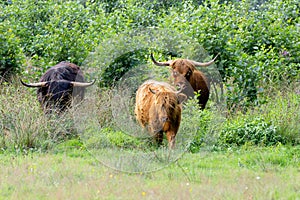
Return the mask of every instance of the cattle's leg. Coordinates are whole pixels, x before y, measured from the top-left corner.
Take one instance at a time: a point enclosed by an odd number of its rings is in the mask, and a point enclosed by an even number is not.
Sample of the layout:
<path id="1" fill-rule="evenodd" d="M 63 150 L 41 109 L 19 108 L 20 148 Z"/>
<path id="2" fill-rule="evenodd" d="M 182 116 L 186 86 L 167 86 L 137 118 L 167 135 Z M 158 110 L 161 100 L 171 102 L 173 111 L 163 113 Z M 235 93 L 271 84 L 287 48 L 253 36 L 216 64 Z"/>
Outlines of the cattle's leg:
<path id="1" fill-rule="evenodd" d="M 159 131 L 155 136 L 155 140 L 158 146 L 162 145 L 163 137 L 163 131 Z"/>
<path id="2" fill-rule="evenodd" d="M 169 149 L 174 149 L 175 147 L 175 138 L 176 134 L 172 131 L 168 131 L 166 134 L 167 139 L 169 143 Z"/>

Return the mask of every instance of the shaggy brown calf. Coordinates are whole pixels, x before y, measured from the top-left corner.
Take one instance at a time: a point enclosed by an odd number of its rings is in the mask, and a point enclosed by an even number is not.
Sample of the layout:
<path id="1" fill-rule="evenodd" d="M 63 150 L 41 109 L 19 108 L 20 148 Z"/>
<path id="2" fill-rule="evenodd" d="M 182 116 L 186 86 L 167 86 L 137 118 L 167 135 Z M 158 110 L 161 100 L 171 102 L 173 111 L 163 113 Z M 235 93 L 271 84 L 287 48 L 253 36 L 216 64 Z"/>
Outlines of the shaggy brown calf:
<path id="1" fill-rule="evenodd" d="M 196 69 L 196 66 L 203 66 L 201 67 L 208 66 L 212 64 L 213 64 L 218 55 L 215 58 L 208 62 L 204 63 L 197 62 L 192 60 L 184 59 L 178 59 L 172 60 L 165 62 L 159 62 L 154 59 L 153 54 L 151 54 L 151 58 L 154 64 L 158 66 L 170 66 L 172 70 L 172 75 L 174 79 L 174 83 L 175 85 L 185 83 L 185 87 L 189 83 L 192 88 L 193 88 L 194 92 L 198 92 L 201 94 L 198 98 L 198 102 L 202 110 L 203 109 L 204 109 L 209 98 L 210 90 L 210 84 L 206 76 L 200 71 Z M 185 93 L 188 97 L 192 97 L 190 91 L 189 93 Z"/>
<path id="2" fill-rule="evenodd" d="M 165 131 L 167 139 L 169 143 L 169 148 L 173 149 L 175 145 L 175 137 L 179 128 L 181 120 L 181 104 L 187 97 L 179 91 L 177 91 L 170 85 L 168 83 L 160 82 L 152 80 L 148 80 L 141 85 L 138 89 L 136 95 L 136 99 L 135 112 L 136 118 L 142 127 L 148 127 L 149 132 L 154 136 L 158 144 L 161 144 L 163 139 L 163 134 Z"/>

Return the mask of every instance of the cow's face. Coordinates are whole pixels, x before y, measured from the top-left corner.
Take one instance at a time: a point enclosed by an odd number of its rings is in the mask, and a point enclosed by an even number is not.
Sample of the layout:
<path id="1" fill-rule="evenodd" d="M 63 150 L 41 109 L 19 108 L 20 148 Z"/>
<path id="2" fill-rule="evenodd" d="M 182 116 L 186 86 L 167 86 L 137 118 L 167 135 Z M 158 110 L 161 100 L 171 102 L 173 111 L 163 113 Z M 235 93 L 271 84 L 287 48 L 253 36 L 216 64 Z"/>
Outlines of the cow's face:
<path id="1" fill-rule="evenodd" d="M 71 97 L 72 93 L 72 84 L 68 81 L 49 81 L 51 82 L 47 82 L 44 86 L 39 88 L 38 90 L 38 94 L 40 93 L 44 99 L 44 101 L 53 101 L 53 102 L 65 100 Z"/>
<path id="2" fill-rule="evenodd" d="M 72 94 L 72 88 L 73 88 L 70 82 L 68 81 L 52 81 L 48 84 L 47 91 L 48 91 L 47 94 L 51 99 L 52 100 L 57 101 L 69 98 Z"/>
<path id="3" fill-rule="evenodd" d="M 173 85 L 179 86 L 177 85 L 183 85 L 186 81 L 187 83 L 187 79 L 183 76 L 185 75 L 180 74 L 178 71 L 174 70 L 173 71 L 172 69 L 171 74 L 173 78 Z"/>
<path id="4" fill-rule="evenodd" d="M 70 104 L 71 102 L 73 86 L 72 85 L 69 81 L 49 81 L 51 82 L 47 82 L 44 86 L 39 88 L 38 91 L 38 99 L 43 106 L 44 110 L 48 113 L 48 112 L 52 112 L 54 110 L 58 112 L 65 110 Z"/>
<path id="5" fill-rule="evenodd" d="M 178 77 L 178 74 L 180 74 L 188 80 L 189 80 L 191 76 L 195 69 L 195 67 L 192 63 L 185 59 L 176 59 L 178 60 L 174 60 L 170 65 L 172 72 L 172 74 L 174 78 Z"/>
<path id="6" fill-rule="evenodd" d="M 173 70 L 172 72 L 172 76 L 174 80 L 173 81 L 173 85 L 178 86 L 176 87 L 182 88 L 181 91 L 181 93 L 185 94 L 188 97 L 192 97 L 193 99 L 194 95 L 194 90 L 190 83 L 185 76 L 176 71 Z"/>
<path id="7" fill-rule="evenodd" d="M 172 92 L 161 92 L 157 91 L 154 95 L 155 95 L 155 100 L 150 112 L 154 115 L 155 120 L 152 125 L 153 128 L 157 131 L 159 131 L 163 129 L 166 123 L 172 121 L 172 122 L 177 119 L 173 119 L 173 118 L 177 112 L 181 111 L 181 109 L 180 104 L 187 98 L 186 95 L 180 93 Z"/>

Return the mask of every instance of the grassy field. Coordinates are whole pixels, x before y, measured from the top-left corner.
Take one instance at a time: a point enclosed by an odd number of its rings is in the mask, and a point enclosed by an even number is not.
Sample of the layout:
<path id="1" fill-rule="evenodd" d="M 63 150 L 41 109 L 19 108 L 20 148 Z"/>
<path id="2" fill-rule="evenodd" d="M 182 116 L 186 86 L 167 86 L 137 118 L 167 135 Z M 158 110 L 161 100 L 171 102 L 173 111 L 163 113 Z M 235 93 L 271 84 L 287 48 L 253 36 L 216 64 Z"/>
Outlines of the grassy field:
<path id="1" fill-rule="evenodd" d="M 13 153 L 5 153 L 0 155 L 0 199 L 300 199 L 300 147 L 292 147 L 276 146 L 278 147 L 261 148 L 257 147 L 224 152 L 212 152 L 204 150 L 196 154 L 186 153 L 182 158 L 161 170 L 150 173 L 143 173 L 131 174 L 119 172 L 106 167 L 100 163 L 84 149 L 72 148 L 62 149 L 46 153 L 31 153 L 20 155 Z"/>

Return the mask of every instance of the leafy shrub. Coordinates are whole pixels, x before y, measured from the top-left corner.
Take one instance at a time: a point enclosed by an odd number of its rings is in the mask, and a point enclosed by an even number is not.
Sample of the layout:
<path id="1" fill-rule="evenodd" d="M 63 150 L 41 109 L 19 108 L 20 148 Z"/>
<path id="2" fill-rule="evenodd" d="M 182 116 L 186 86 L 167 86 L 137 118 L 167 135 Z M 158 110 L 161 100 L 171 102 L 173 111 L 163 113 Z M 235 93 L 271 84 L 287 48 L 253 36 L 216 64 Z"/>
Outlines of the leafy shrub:
<path id="1" fill-rule="evenodd" d="M 125 133 L 121 131 L 116 131 L 111 128 L 107 127 L 105 128 L 101 128 L 101 130 L 95 131 L 95 129 L 89 130 L 88 129 L 88 133 L 85 133 L 85 135 L 83 139 L 84 143 L 88 149 L 111 148 L 129 148 L 129 149 L 133 148 L 137 148 L 142 144 L 139 140 L 138 138 L 128 135 Z M 98 127 L 93 127 L 96 128 Z"/>
<path id="2" fill-rule="evenodd" d="M 228 91 L 228 109 L 233 106 L 246 107 L 263 103 L 266 101 L 258 101 L 257 96 L 264 91 L 262 89 L 262 81 L 274 82 L 281 83 L 286 77 L 285 69 L 291 72 L 287 79 L 295 80 L 295 76 L 299 71 L 299 44 L 297 34 L 299 31 L 298 25 L 299 2 L 294 0 L 286 2 L 278 1 L 274 0 L 267 3 L 248 1 L 239 1 L 238 3 L 230 1 L 222 3 L 217 0 L 205 1 L 202 5 L 195 7 L 192 3 L 185 2 L 185 6 L 180 9 L 176 7 L 172 8 L 159 26 L 162 27 L 171 27 L 195 39 L 211 54 L 215 54 L 220 53 L 220 57 L 217 61 L 218 68 L 228 87 L 232 89 Z M 280 76 L 272 76 L 274 72 Z M 283 68 L 284 73 L 280 73 Z"/>
<path id="3" fill-rule="evenodd" d="M 0 80 L 1 82 L 1 78 L 8 78 L 13 74 L 20 71 L 21 67 L 21 66 L 25 61 L 25 55 L 24 55 L 20 44 L 20 40 L 13 32 L 11 28 L 10 28 L 6 25 L 0 23 L 0 41 L 1 45 L 0 52 Z"/>
<path id="4" fill-rule="evenodd" d="M 216 63 L 221 74 L 228 87 L 228 107 L 246 107 L 262 104 L 266 101 L 256 97 L 265 91 L 264 84 L 273 83 L 279 84 L 287 79 L 292 82 L 295 78 L 300 69 L 299 64 L 299 44 L 297 34 L 299 30 L 298 24 L 299 2 L 295 0 L 285 2 L 277 0 L 267 1 L 221 1 L 217 0 L 203 1 L 140 1 L 134 0 L 118 1 L 120 0 L 98 2 L 86 0 L 76 1 L 17 1 L 1 4 L 3 12 L 0 23 L 3 34 L 9 30 L 12 32 L 4 37 L 11 43 L 2 50 L 5 58 L 1 63 L 7 63 L 8 68 L 20 67 L 19 61 L 24 60 L 19 52 L 23 51 L 29 61 L 30 67 L 22 69 L 24 75 L 36 78 L 49 66 L 53 65 L 62 60 L 67 60 L 81 65 L 91 51 L 95 51 L 98 45 L 107 45 L 103 41 L 109 38 L 114 38 L 121 33 L 128 33 L 139 32 L 138 29 L 152 27 L 171 30 L 183 36 L 168 44 L 170 35 L 156 35 L 165 46 L 160 48 L 164 48 L 171 44 L 172 48 L 167 50 L 183 57 L 188 56 L 178 51 L 183 43 L 190 44 L 186 37 L 190 37 L 203 47 L 211 55 L 221 54 Z M 100 78 L 109 84 L 113 78 L 109 71 L 103 78 L 101 73 Z M 117 72 L 116 76 L 121 76 L 125 71 L 117 66 Z M 123 64 L 117 64 L 118 55 L 111 60 L 117 60 L 110 68 Z M 136 55 L 137 60 L 145 60 L 144 56 Z M 134 52 L 137 49 L 130 49 L 123 53 Z M 19 63 L 9 67 L 8 63 Z"/>
<path id="5" fill-rule="evenodd" d="M 277 127 L 270 122 L 266 122 L 263 118 L 255 117 L 254 119 L 248 118 L 235 120 L 225 123 L 223 128 L 218 139 L 218 145 L 225 146 L 231 145 L 236 146 L 241 146 L 248 143 L 255 145 L 260 145 L 264 146 L 275 145 L 278 143 L 285 143 L 285 139 L 277 132 Z"/>
<path id="6" fill-rule="evenodd" d="M 134 146 L 132 147 L 137 147 L 139 144 L 140 143 L 137 138 L 133 137 L 119 131 L 114 131 L 111 129 L 104 129 L 103 131 L 102 129 L 102 134 L 105 134 L 107 139 L 114 145 L 120 147 L 126 148 L 127 147 Z"/>
<path id="7" fill-rule="evenodd" d="M 101 45 L 96 48 L 86 59 L 83 65 L 89 67 L 94 76 L 100 77 L 100 87 L 113 85 L 130 70 L 140 71 L 140 79 L 145 80 L 145 74 L 149 75 L 150 70 L 152 72 L 149 77 L 154 77 L 160 79 L 166 75 L 163 71 L 167 71 L 167 67 L 163 68 L 155 67 L 150 60 L 150 53 L 159 53 L 163 59 L 170 59 L 169 57 L 180 55 L 185 55 L 206 57 L 207 55 L 204 49 L 198 44 L 190 44 L 194 40 L 184 36 L 177 32 L 161 29 L 158 30 L 150 28 L 145 28 L 132 31 L 130 30 L 116 36 L 112 36 L 104 40 Z M 160 76 L 155 76 L 158 75 L 157 71 L 161 71 Z M 183 37 L 185 40 L 180 41 Z M 148 65 L 145 70 L 146 63 Z M 143 75 L 142 71 L 146 71 Z M 192 51 L 196 49 L 196 52 Z"/>
<path id="8" fill-rule="evenodd" d="M 126 53 L 115 59 L 105 70 L 104 74 L 102 75 L 103 81 L 103 86 L 111 86 L 117 81 L 127 72 L 131 69 L 135 67 L 146 63 L 146 56 L 150 53 L 148 52 L 150 51 L 141 49 L 142 50 L 137 50 Z"/>
<path id="9" fill-rule="evenodd" d="M 193 99 L 189 99 L 183 106 L 182 119 L 180 129 L 180 133 L 178 134 L 183 134 L 187 141 L 186 142 L 188 147 L 188 151 L 195 153 L 200 151 L 204 148 L 212 148 L 215 146 L 217 139 L 218 135 L 217 133 L 221 130 L 220 126 L 224 120 L 224 117 L 222 113 L 222 106 L 213 105 L 215 104 L 209 101 L 208 105 L 206 110 L 200 110 L 197 99 L 198 93 Z"/>
<path id="10" fill-rule="evenodd" d="M 277 133 L 281 135 L 285 138 L 286 142 L 292 145 L 296 145 L 300 144 L 300 134 L 299 136 L 300 128 L 300 123 L 299 125 L 300 117 L 300 94 L 299 96 L 300 88 L 299 82 L 294 84 L 281 85 L 279 89 L 278 87 L 273 88 L 273 93 L 269 94 L 269 98 L 265 104 L 256 109 L 256 112 L 260 113 L 265 120 L 272 121 L 277 127 Z"/>
<path id="11" fill-rule="evenodd" d="M 84 60 L 88 54 L 98 43 L 99 39 L 98 35 L 102 25 L 104 12 L 90 4 L 89 7 L 85 7 L 81 4 L 77 4 L 76 1 L 69 1 L 65 2 L 59 1 L 16 1 L 11 4 L 4 6 L 3 13 L 3 17 L 0 23 L 1 32 L 9 29 L 11 33 L 10 35 L 14 35 L 19 45 L 18 50 L 23 49 L 23 51 L 29 61 L 30 69 L 24 69 L 24 75 L 31 76 L 35 78 L 39 77 L 48 67 L 61 61 L 66 60 L 74 63 L 80 65 Z M 19 55 L 16 53 L 12 52 L 11 57 L 18 61 Z M 97 16 L 93 15 L 97 12 Z"/>
<path id="12" fill-rule="evenodd" d="M 292 84 L 288 83 L 268 89 L 267 91 L 267 95 L 262 98 L 267 101 L 262 105 L 258 106 L 243 114 L 240 112 L 236 112 L 226 120 L 228 121 L 222 127 L 218 141 L 218 145 L 223 146 L 240 146 L 246 144 L 269 146 L 270 145 L 275 145 L 278 143 L 293 145 L 298 145 L 300 141 L 299 133 L 300 129 L 299 123 L 300 119 L 300 106 L 299 83 L 296 82 Z"/>

